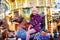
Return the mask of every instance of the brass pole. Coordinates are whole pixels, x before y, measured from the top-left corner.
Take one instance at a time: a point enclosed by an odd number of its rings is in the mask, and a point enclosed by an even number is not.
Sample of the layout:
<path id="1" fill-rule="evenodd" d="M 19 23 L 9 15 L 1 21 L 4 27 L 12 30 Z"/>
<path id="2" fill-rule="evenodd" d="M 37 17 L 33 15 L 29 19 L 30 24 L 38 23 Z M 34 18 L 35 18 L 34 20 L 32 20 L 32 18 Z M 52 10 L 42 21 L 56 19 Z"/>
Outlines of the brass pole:
<path id="1" fill-rule="evenodd" d="M 46 9 L 47 11 L 46 4 L 46 0 L 44 0 L 44 9 L 45 21 L 45 31 L 47 28 L 47 12 Z"/>
<path id="2" fill-rule="evenodd" d="M 15 0 L 16 8 L 17 9 L 18 8 L 17 1 L 18 0 Z"/>
<path id="3" fill-rule="evenodd" d="M 53 0 L 50 0 L 50 14 L 51 18 L 50 16 L 51 22 L 51 31 L 52 37 L 54 37 L 53 32 L 53 26 L 52 17 L 52 13 L 51 9 L 53 5 Z"/>
<path id="4" fill-rule="evenodd" d="M 37 0 L 37 6 L 39 6 L 39 1 Z"/>
<path id="5" fill-rule="evenodd" d="M 27 7 L 27 0 L 26 1 L 26 6 L 24 7 Z"/>

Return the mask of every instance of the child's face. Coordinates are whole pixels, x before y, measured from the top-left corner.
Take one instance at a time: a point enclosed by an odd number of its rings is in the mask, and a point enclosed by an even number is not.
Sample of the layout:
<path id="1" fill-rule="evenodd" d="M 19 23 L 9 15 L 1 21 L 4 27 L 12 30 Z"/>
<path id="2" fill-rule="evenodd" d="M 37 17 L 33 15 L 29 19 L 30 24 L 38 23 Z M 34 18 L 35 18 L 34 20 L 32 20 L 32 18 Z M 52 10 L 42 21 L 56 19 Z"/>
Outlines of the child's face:
<path id="1" fill-rule="evenodd" d="M 33 7 L 32 10 L 32 14 L 37 14 L 38 13 L 38 9 L 35 7 Z"/>
<path id="2" fill-rule="evenodd" d="M 34 10 L 33 9 L 32 14 L 37 14 L 37 12 L 38 11 Z"/>

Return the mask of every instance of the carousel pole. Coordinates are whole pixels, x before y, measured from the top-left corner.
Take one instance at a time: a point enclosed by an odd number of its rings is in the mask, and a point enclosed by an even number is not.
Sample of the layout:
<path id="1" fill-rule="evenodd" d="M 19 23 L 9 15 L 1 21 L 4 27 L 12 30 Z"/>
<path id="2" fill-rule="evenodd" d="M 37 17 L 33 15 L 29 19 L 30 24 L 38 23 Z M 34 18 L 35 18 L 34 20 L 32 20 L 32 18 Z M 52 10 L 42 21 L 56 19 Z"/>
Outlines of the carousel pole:
<path id="1" fill-rule="evenodd" d="M 5 2 L 7 2 L 9 6 L 9 10 L 11 10 L 11 4 L 9 3 L 10 2 L 5 0 Z M 11 26 L 9 23 L 9 15 L 7 20 L 7 18 L 6 17 L 8 25 Z M 7 33 L 6 38 L 7 36 L 6 40 L 8 40 L 8 29 L 7 31 L 6 35 Z"/>
<path id="2" fill-rule="evenodd" d="M 16 10 L 18 8 L 17 1 L 18 0 L 15 0 L 16 6 Z"/>
<path id="3" fill-rule="evenodd" d="M 44 9 L 45 21 L 45 30 L 47 30 L 47 11 L 46 4 L 46 0 L 44 0 Z"/>
<path id="4" fill-rule="evenodd" d="M 53 0 L 50 0 L 50 7 L 49 11 L 50 15 L 51 25 L 51 33 L 52 37 L 54 37 L 53 32 L 53 27 L 52 16 L 52 12 L 51 11 Z"/>
<path id="5" fill-rule="evenodd" d="M 7 0 L 4 1 L 9 5 L 9 10 L 11 13 L 11 9 L 12 5 L 11 7 L 12 4 Z M 9 27 L 11 27 L 11 23 L 9 22 L 9 17 L 11 16 L 9 16 L 6 18 L 7 20 L 8 25 L 9 25 L 8 29 L 12 29 Z M 7 37 L 6 40 L 8 40 L 8 33 L 5 34 L 7 34 L 6 37 Z M 8 19 L 7 19 L 7 18 L 8 18 Z"/>
<path id="6" fill-rule="evenodd" d="M 25 0 L 25 5 L 23 6 L 27 7 L 27 1 L 29 0 Z"/>

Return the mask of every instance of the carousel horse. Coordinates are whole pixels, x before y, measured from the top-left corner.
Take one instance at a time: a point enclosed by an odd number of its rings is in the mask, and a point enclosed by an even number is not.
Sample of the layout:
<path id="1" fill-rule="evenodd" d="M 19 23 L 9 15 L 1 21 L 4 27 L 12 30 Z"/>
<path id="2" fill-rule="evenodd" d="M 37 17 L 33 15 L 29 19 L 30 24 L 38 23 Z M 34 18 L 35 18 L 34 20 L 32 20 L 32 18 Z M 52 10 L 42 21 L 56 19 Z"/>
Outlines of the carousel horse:
<path id="1" fill-rule="evenodd" d="M 20 24 L 15 24 L 15 25 L 17 29 L 15 30 L 16 32 L 15 31 L 16 35 L 16 36 L 14 37 L 19 38 L 25 39 L 26 35 L 26 31 L 27 31 L 30 24 L 26 22 L 27 21 L 23 18 L 17 18 L 12 21 L 14 22 L 18 22 Z M 32 38 L 34 34 L 32 34 L 31 36 Z M 21 30 L 21 28 L 22 28 L 22 29 Z M 20 31 L 17 31 L 18 30 Z"/>
<path id="2" fill-rule="evenodd" d="M 22 24 L 23 25 L 26 27 L 22 29 L 24 29 L 27 30 L 30 24 L 26 22 L 26 20 L 22 17 L 18 18 L 14 18 L 13 21 L 14 22 L 16 22 L 20 24 L 15 24 L 16 30 L 17 30 L 18 25 Z"/>

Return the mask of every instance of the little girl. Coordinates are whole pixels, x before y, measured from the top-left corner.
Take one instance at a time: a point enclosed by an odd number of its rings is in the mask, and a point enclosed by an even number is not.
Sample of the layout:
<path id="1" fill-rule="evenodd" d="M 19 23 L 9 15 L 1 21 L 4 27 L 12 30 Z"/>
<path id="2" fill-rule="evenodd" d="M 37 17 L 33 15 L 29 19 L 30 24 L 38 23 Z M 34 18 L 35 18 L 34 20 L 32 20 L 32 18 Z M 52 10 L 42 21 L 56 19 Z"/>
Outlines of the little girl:
<path id="1" fill-rule="evenodd" d="M 41 18 L 39 14 L 38 13 L 38 9 L 35 7 L 33 7 L 31 11 L 32 11 L 31 16 L 30 14 L 30 19 L 29 23 L 30 25 L 27 32 L 26 33 L 26 40 L 30 40 L 30 34 L 35 33 L 39 31 L 40 31 L 40 26 Z"/>

